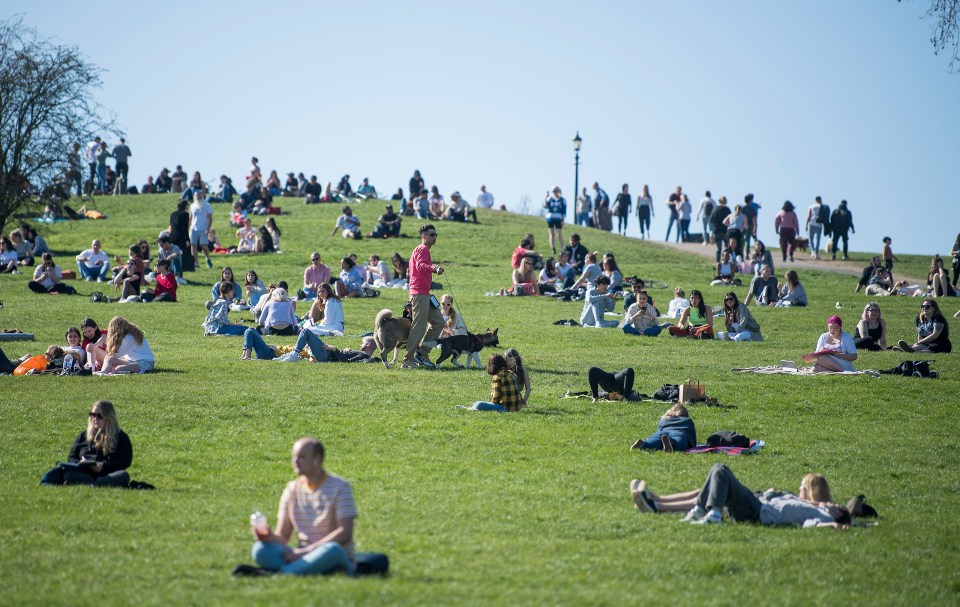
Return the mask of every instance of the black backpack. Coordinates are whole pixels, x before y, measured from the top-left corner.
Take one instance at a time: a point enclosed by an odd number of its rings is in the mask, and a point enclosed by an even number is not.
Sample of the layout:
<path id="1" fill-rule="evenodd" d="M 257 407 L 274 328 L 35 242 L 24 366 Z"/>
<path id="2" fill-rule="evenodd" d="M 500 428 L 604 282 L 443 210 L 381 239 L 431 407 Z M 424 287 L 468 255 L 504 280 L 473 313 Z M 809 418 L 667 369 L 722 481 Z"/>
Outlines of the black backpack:
<path id="1" fill-rule="evenodd" d="M 749 448 L 750 444 L 750 439 L 743 435 L 734 431 L 722 430 L 711 435 L 707 438 L 706 442 L 709 447 L 736 447 Z"/>
<path id="2" fill-rule="evenodd" d="M 652 398 L 658 400 L 673 402 L 679 400 L 679 385 L 673 384 L 664 384 L 654 393 Z"/>
<path id="3" fill-rule="evenodd" d="M 940 377 L 939 371 L 931 370 L 930 366 L 935 360 L 920 360 L 916 361 L 904 361 L 892 369 L 886 370 L 881 370 L 879 373 L 922 378 L 932 378 L 936 379 Z"/>
<path id="4" fill-rule="evenodd" d="M 819 211 L 818 210 L 817 223 L 825 226 L 829 224 L 830 212 L 830 207 L 825 204 L 821 204 Z"/>

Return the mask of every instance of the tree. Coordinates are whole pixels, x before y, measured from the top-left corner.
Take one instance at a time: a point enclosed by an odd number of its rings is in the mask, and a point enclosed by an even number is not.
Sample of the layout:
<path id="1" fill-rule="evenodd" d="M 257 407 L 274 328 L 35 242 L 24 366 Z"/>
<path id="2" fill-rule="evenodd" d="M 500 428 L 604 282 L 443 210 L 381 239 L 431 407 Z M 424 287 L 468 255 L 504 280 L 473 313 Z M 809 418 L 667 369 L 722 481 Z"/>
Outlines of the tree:
<path id="1" fill-rule="evenodd" d="M 948 68 L 951 72 L 957 72 L 960 68 L 960 16 L 960 0 L 931 0 L 931 5 L 924 16 L 931 17 L 935 20 L 930 40 L 937 55 L 946 50 L 950 56 Z"/>
<path id="2" fill-rule="evenodd" d="M 94 132 L 114 133 L 113 120 L 94 98 L 92 92 L 101 86 L 100 69 L 86 61 L 75 47 L 62 46 L 38 37 L 36 30 L 25 26 L 20 16 L 0 22 L 0 231 L 13 216 L 39 204 L 37 191 L 62 177 L 67 166 L 66 155 L 73 142 L 83 142 Z"/>

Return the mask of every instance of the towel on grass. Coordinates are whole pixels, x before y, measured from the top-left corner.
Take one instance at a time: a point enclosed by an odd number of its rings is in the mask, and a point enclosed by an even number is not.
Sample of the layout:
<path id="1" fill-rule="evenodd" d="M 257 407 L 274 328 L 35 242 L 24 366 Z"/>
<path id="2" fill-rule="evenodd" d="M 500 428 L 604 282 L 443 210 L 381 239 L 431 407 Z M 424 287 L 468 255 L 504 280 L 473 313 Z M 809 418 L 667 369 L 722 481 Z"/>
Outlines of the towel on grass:
<path id="1" fill-rule="evenodd" d="M 762 374 L 783 374 L 808 376 L 831 375 L 843 375 L 850 376 L 867 375 L 873 377 L 879 377 L 880 373 L 875 370 L 852 371 L 832 372 L 814 372 L 813 367 L 790 368 L 777 365 L 770 366 L 738 368 L 730 369 L 735 372 L 744 372 Z"/>
<path id="2" fill-rule="evenodd" d="M 744 454 L 754 454 L 765 446 L 765 441 L 761 440 L 750 440 L 750 447 L 739 447 L 725 446 L 711 447 L 705 444 L 694 447 L 684 452 L 690 454 L 711 453 L 724 453 L 732 456 Z"/>

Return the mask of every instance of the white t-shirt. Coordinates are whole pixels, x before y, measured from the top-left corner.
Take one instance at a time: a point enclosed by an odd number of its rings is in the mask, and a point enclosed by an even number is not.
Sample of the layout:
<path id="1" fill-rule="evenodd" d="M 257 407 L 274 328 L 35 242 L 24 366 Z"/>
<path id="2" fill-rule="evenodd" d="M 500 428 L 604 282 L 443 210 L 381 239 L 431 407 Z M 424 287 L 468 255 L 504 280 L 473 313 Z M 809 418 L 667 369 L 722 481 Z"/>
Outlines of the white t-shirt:
<path id="1" fill-rule="evenodd" d="M 34 274 L 34 281 L 39 281 L 44 288 L 49 289 L 56 284 L 53 279 L 46 275 L 52 273 L 59 281 L 62 277 L 61 267 L 54 265 L 52 271 L 48 272 L 42 264 L 36 267 Z M 41 275 L 45 275 L 42 280 L 39 279 Z"/>
<path id="2" fill-rule="evenodd" d="M 77 260 L 80 261 L 88 266 L 104 265 L 109 262 L 109 256 L 102 249 L 96 254 L 93 249 L 89 249 L 82 252 L 77 256 Z"/>
<path id="3" fill-rule="evenodd" d="M 819 218 L 819 214 L 822 204 L 817 204 L 815 203 L 809 207 L 808 212 L 809 221 L 809 225 L 814 226 L 820 226 Z"/>
<path id="4" fill-rule="evenodd" d="M 123 339 L 116 355 L 127 362 L 146 361 L 154 361 L 154 356 L 145 336 L 141 344 L 137 344 L 135 339 L 132 335 L 128 334 Z"/>
<path id="5" fill-rule="evenodd" d="M 195 200 L 191 205 L 189 211 L 191 218 L 191 230 L 205 232 L 211 227 L 208 217 L 213 214 L 211 204 L 205 201 L 199 202 Z"/>
<path id="6" fill-rule="evenodd" d="M 684 298 L 674 298 L 669 303 L 667 316 L 671 318 L 680 318 L 684 309 L 690 307 L 689 300 Z"/>
<path id="7" fill-rule="evenodd" d="M 494 204 L 494 196 L 490 192 L 486 192 L 482 191 L 478 196 L 477 201 L 477 205 L 482 208 L 492 208 Z"/>

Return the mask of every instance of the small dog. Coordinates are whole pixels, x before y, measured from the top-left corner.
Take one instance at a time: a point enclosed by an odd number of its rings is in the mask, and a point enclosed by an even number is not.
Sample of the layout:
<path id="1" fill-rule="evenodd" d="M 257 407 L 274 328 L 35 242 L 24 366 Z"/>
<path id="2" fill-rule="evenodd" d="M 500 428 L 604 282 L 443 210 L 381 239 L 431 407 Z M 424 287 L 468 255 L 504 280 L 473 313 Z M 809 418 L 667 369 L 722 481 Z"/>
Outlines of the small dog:
<path id="1" fill-rule="evenodd" d="M 401 347 L 405 346 L 408 338 L 412 323 L 407 317 L 396 319 L 390 309 L 382 309 L 375 318 L 374 340 L 380 352 L 380 361 L 388 368 L 387 356 L 390 351 L 394 352 L 392 363 L 396 363 Z"/>
<path id="2" fill-rule="evenodd" d="M 498 334 L 498 328 L 491 331 L 488 327 L 487 331 L 479 334 L 455 335 L 439 339 L 438 343 L 441 348 L 441 353 L 436 362 L 437 367 L 445 360 L 451 357 L 451 362 L 455 367 L 464 368 L 458 361 L 461 354 L 466 353 L 467 357 L 466 369 L 470 367 L 471 360 L 475 361 L 476 367 L 482 369 L 479 352 L 482 348 L 495 346 L 499 345 Z"/>

